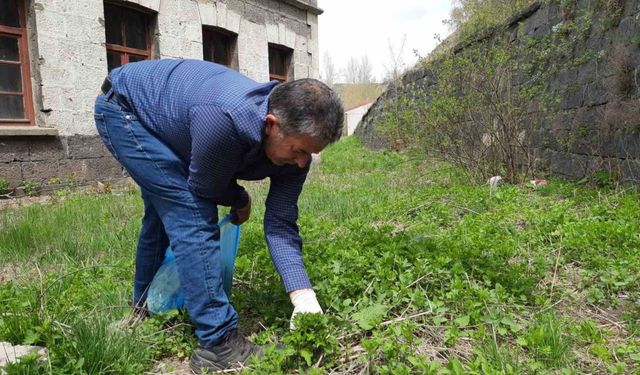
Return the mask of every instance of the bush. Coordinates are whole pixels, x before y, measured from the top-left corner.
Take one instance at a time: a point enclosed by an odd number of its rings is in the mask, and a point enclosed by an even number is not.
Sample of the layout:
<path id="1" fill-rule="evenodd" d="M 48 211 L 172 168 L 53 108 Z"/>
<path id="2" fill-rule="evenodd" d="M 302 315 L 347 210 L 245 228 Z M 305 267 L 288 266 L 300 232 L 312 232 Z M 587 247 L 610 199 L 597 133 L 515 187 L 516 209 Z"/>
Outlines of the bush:
<path id="1" fill-rule="evenodd" d="M 8 193 L 10 189 L 10 185 L 9 181 L 5 178 L 0 177 L 0 195 Z"/>

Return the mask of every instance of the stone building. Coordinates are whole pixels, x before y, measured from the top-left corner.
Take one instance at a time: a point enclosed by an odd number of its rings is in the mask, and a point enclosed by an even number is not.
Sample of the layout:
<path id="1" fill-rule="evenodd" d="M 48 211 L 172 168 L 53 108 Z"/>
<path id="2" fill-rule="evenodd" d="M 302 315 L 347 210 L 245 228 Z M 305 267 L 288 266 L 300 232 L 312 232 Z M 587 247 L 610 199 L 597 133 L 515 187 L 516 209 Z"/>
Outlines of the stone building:
<path id="1" fill-rule="evenodd" d="M 68 181 L 77 182 L 121 178 L 124 172 L 103 146 L 96 132 L 93 119 L 93 102 L 108 71 L 123 64 L 146 59 L 179 58 L 203 59 L 226 65 L 261 83 L 274 79 L 281 81 L 309 77 L 317 78 L 319 74 L 318 41 L 318 17 L 322 12 L 314 0 L 0 0 L 0 188 L 8 182 L 13 189 L 24 183 L 43 185 Z"/>

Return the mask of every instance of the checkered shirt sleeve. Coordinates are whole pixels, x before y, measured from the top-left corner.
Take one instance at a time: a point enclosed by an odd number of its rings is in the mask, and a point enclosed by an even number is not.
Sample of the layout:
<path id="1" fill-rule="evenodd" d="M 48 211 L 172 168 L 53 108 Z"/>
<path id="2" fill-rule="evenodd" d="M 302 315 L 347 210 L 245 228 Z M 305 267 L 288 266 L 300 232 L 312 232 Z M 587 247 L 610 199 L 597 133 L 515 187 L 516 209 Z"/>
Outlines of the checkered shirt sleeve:
<path id="1" fill-rule="evenodd" d="M 312 288 L 303 263 L 302 252 L 302 241 L 297 227 L 298 209 L 297 202 L 307 175 L 308 167 L 296 174 L 284 174 L 271 177 L 271 182 L 266 204 L 264 223 L 265 238 L 274 264 L 281 277 L 287 294 L 293 290 Z"/>

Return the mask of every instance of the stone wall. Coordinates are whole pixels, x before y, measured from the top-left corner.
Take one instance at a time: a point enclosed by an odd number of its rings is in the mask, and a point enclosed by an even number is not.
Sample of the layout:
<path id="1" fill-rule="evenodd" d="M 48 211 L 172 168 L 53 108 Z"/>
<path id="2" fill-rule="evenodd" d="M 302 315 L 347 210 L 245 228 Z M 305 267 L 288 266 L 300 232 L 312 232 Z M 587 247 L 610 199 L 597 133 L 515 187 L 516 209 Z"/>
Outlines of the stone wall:
<path id="1" fill-rule="evenodd" d="M 579 0 L 576 5 L 575 12 L 596 9 L 586 38 L 576 40 L 571 57 L 583 56 L 587 50 L 593 57 L 578 66 L 561 69 L 547 84 L 548 90 L 559 97 L 560 101 L 554 108 L 555 113 L 530 126 L 528 132 L 530 144 L 541 158 L 542 173 L 570 178 L 580 178 L 598 171 L 612 172 L 625 180 L 640 183 L 640 0 L 618 1 L 624 7 L 618 19 L 612 21 L 605 2 L 596 0 Z M 557 1 L 549 4 L 534 3 L 522 13 L 509 20 L 497 33 L 481 36 L 479 40 L 484 38 L 516 41 L 525 37 L 535 37 L 548 34 L 564 22 L 565 15 Z M 396 88 L 392 86 L 378 100 L 363 119 L 355 133 L 368 146 L 375 149 L 386 148 L 390 146 L 384 139 L 376 135 L 375 126 L 395 96 Z M 400 95 L 415 95 L 412 89 L 418 87 L 425 96 L 421 98 L 425 103 L 429 103 L 429 88 L 435 84 L 438 74 L 423 68 L 417 68 L 407 73 L 398 87 Z M 459 53 L 470 45 L 457 45 L 449 53 Z M 621 92 L 621 86 L 625 86 L 625 93 Z"/>
<path id="2" fill-rule="evenodd" d="M 123 177 L 123 171 L 111 157 L 98 138 L 93 119 L 93 103 L 107 71 L 103 0 L 26 0 L 32 88 L 36 118 L 36 127 L 0 127 L 0 179 L 7 179 L 14 189 L 24 180 L 41 183 L 53 179 L 85 181 Z M 153 58 L 188 58 L 203 59 L 202 26 L 214 26 L 237 34 L 237 66 L 240 72 L 259 82 L 269 81 L 268 60 L 268 42 L 292 48 L 293 57 L 290 69 L 290 78 L 319 77 L 318 16 L 321 12 L 314 0 L 143 0 L 117 1 L 113 2 L 133 5 L 153 13 Z"/>

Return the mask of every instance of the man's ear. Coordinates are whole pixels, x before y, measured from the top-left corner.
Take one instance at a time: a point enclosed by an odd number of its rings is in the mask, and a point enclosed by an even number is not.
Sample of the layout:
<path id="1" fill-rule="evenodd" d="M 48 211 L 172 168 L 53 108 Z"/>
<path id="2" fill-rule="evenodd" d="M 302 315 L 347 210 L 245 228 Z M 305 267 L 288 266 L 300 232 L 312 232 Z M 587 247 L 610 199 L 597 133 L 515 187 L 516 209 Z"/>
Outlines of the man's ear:
<path id="1" fill-rule="evenodd" d="M 269 135 L 273 134 L 277 129 L 279 127 L 279 123 L 278 119 L 275 115 L 271 114 L 267 114 L 265 121 L 266 123 L 265 128 L 265 132 L 268 136 Z"/>

